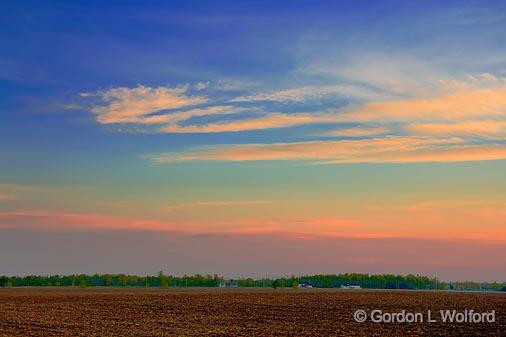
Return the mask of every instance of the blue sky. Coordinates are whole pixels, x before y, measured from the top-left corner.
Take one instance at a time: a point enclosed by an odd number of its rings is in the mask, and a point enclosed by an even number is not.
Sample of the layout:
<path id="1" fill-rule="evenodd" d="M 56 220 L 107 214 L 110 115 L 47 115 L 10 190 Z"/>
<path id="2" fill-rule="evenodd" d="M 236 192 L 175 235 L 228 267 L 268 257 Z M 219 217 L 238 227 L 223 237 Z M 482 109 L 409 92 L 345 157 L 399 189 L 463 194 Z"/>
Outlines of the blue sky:
<path id="1" fill-rule="evenodd" d="M 220 235 L 298 234 L 357 239 L 460 240 L 462 247 L 493 241 L 505 250 L 506 159 L 506 4 L 498 1 L 385 1 L 371 2 L 339 1 L 245 1 L 97 2 L 3 1 L 0 10 L 0 230 L 83 230 L 169 230 L 189 234 L 216 233 Z M 483 275 L 501 277 L 491 265 L 484 266 Z M 390 271 L 387 260 L 380 262 L 380 269 Z M 466 275 L 459 270 L 445 276 Z"/>

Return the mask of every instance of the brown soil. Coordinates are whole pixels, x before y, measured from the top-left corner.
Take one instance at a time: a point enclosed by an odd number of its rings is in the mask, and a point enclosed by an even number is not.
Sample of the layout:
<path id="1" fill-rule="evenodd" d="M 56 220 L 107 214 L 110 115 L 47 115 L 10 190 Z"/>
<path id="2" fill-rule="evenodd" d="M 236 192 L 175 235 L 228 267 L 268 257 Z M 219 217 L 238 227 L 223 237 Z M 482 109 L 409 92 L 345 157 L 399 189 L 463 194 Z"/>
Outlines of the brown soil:
<path id="1" fill-rule="evenodd" d="M 65 289 L 34 288 L 30 289 L 0 289 L 0 336 L 298 336 L 506 336 L 506 293 L 427 292 L 416 291 L 316 290 L 200 289 Z M 386 312 L 421 312 L 426 316 L 427 310 L 431 310 L 434 317 L 440 319 L 435 323 L 372 323 L 369 318 L 365 323 L 358 323 L 352 318 L 356 309 L 372 310 L 380 309 Z M 438 312 L 442 309 L 473 309 L 478 312 L 496 310 L 496 323 L 442 323 Z"/>

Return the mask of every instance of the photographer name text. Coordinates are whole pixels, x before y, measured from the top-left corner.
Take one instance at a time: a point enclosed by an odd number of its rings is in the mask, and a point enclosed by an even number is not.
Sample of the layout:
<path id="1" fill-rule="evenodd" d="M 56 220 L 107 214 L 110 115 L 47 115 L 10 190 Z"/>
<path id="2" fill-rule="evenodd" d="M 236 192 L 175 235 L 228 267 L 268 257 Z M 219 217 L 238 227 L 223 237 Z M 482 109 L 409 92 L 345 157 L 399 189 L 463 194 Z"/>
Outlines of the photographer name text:
<path id="1" fill-rule="evenodd" d="M 367 312 L 364 310 L 358 310 L 354 312 L 354 319 L 359 323 L 369 321 L 375 323 L 434 323 L 438 322 L 447 323 L 496 323 L 496 316 L 495 309 L 487 312 L 477 312 L 472 309 L 458 310 L 452 309 L 432 311 L 433 310 L 428 310 L 425 312 L 410 312 L 403 310 L 396 312 L 388 312 L 377 309 Z"/>

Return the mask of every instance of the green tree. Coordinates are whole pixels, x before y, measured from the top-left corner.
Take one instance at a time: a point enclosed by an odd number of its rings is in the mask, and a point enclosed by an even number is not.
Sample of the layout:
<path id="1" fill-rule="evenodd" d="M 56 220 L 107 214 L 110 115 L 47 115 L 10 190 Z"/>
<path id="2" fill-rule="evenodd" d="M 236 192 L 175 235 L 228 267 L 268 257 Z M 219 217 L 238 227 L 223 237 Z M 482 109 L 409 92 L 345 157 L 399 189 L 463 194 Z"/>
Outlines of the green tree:
<path id="1" fill-rule="evenodd" d="M 280 280 L 280 284 L 279 284 L 281 288 L 285 288 L 286 284 L 286 280 L 285 278 L 281 278 Z"/>
<path id="2" fill-rule="evenodd" d="M 160 281 L 160 287 L 163 288 L 167 288 L 169 287 L 169 283 L 167 279 L 166 278 L 162 278 Z"/>
<path id="3" fill-rule="evenodd" d="M 299 284 L 296 278 L 294 277 L 296 276 L 292 276 L 290 280 L 291 286 L 293 289 L 297 289 L 299 285 Z"/>

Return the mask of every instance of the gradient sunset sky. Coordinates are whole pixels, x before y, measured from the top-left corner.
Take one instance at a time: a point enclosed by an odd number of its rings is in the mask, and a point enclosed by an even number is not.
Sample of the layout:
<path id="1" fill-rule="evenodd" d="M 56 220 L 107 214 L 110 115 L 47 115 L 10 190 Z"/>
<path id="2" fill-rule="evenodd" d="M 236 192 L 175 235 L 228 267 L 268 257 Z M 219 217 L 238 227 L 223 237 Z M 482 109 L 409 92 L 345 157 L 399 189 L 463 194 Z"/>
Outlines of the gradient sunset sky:
<path id="1" fill-rule="evenodd" d="M 1 1 L 0 10 L 0 274 L 121 272 L 126 273 L 220 273 L 230 276 L 271 276 L 310 273 L 421 273 L 447 279 L 506 280 L 506 3 L 501 1 L 145 1 L 134 2 L 74 1 Z"/>

